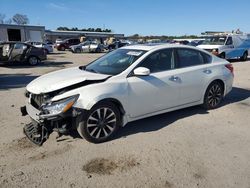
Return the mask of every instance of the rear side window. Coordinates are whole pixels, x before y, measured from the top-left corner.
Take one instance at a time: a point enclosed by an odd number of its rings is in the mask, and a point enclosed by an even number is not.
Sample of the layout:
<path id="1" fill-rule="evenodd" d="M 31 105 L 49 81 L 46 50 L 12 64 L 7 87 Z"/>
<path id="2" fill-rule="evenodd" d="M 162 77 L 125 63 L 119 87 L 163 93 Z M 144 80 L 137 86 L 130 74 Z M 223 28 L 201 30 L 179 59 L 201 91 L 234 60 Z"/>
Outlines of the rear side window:
<path id="1" fill-rule="evenodd" d="M 181 48 L 176 50 L 177 60 L 177 67 L 180 68 L 188 67 L 193 66 L 200 65 L 204 64 L 212 62 L 211 61 L 211 56 L 208 56 L 210 55 L 204 53 L 197 50 Z"/>

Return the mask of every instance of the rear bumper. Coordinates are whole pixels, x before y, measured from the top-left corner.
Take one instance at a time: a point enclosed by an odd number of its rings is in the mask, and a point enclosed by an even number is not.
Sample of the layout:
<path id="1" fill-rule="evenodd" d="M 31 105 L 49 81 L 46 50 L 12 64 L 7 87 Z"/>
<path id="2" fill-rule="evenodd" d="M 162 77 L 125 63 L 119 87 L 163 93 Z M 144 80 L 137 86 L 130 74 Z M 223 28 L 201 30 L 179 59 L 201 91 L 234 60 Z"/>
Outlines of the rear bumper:
<path id="1" fill-rule="evenodd" d="M 233 85 L 233 80 L 234 78 L 232 74 L 231 74 L 227 77 L 228 78 L 224 80 L 225 84 L 225 89 L 224 96 L 228 94 L 232 89 Z"/>

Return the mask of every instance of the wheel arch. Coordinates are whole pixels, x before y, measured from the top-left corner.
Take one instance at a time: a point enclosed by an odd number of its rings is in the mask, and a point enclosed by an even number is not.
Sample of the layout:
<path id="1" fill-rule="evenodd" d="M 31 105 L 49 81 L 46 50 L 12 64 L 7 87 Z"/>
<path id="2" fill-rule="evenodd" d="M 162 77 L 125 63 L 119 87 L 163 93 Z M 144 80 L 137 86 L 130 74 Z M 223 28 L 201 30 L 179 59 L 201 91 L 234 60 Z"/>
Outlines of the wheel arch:
<path id="1" fill-rule="evenodd" d="M 225 96 L 225 92 L 226 92 L 225 88 L 226 84 L 225 83 L 222 79 L 218 78 L 217 78 L 213 80 L 208 83 L 205 90 L 203 94 L 203 99 L 202 99 L 204 102 L 204 98 L 207 90 L 210 85 L 215 82 L 218 82 L 222 85 L 223 89 L 223 96 Z"/>
<path id="2" fill-rule="evenodd" d="M 118 100 L 114 98 L 106 98 L 102 99 L 95 104 L 96 105 L 103 102 L 111 102 L 112 103 L 116 106 L 117 106 L 122 116 L 125 114 L 125 111 L 123 106 L 121 102 Z"/>
<path id="3" fill-rule="evenodd" d="M 30 58 L 33 57 L 37 58 L 40 62 L 41 61 L 40 57 L 36 55 L 32 55 L 34 54 L 30 55 L 26 58 L 26 61 L 29 61 Z"/>

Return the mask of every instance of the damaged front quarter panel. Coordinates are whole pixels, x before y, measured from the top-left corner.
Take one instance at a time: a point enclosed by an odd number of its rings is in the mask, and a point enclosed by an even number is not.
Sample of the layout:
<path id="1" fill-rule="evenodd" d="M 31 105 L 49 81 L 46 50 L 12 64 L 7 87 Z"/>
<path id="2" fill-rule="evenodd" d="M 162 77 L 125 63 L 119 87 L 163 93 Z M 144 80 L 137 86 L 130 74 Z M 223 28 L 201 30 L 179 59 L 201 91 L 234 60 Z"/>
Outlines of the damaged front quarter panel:
<path id="1" fill-rule="evenodd" d="M 79 114 L 82 115 L 85 110 L 72 107 L 66 112 L 58 114 L 53 115 L 49 116 L 44 115 L 43 106 L 53 102 L 61 100 L 74 95 L 73 92 L 79 96 L 77 89 L 81 88 L 88 85 L 95 84 L 106 81 L 109 77 L 106 78 L 101 80 L 86 80 L 82 82 L 71 85 L 48 93 L 38 94 L 33 94 L 32 91 L 26 91 L 25 95 L 29 101 L 26 106 L 21 108 L 22 116 L 27 114 L 32 118 L 32 122 L 24 126 L 24 133 L 29 139 L 31 141 L 35 144 L 40 146 L 48 139 L 50 134 L 54 131 L 58 132 L 58 135 L 67 134 L 70 129 L 75 129 L 75 120 Z M 28 104 L 30 108 L 34 109 L 26 110 Z M 37 112 L 38 113 L 33 114 L 32 110 Z M 76 101 L 79 98 L 77 97 Z"/>

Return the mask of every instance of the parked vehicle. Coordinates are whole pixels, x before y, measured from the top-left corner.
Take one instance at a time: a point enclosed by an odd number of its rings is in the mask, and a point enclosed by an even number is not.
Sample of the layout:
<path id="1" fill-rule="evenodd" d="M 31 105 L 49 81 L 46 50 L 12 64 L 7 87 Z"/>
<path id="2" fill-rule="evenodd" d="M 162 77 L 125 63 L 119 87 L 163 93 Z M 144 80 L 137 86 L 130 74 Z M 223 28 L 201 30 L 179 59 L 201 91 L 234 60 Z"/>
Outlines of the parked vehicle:
<path id="1" fill-rule="evenodd" d="M 80 43 L 80 39 L 67 39 L 61 42 L 56 45 L 57 50 L 62 51 L 64 51 L 66 49 L 70 49 L 70 46 L 75 45 L 81 44 Z"/>
<path id="2" fill-rule="evenodd" d="M 120 48 L 129 44 L 130 43 L 120 41 L 116 41 L 112 43 L 107 46 L 107 49 L 111 51 L 115 49 L 116 49 Z"/>
<path id="3" fill-rule="evenodd" d="M 25 43 L 27 43 L 39 48 L 44 48 L 47 54 L 52 53 L 53 53 L 53 44 L 49 43 L 36 42 L 32 41 L 28 41 Z"/>
<path id="4" fill-rule="evenodd" d="M 55 43 L 54 44 L 54 48 L 57 48 L 58 45 L 64 41 L 61 39 L 56 39 Z"/>
<path id="5" fill-rule="evenodd" d="M 4 42 L 0 44 L 0 62 L 5 63 L 25 62 L 27 62 L 31 65 L 37 65 L 40 61 L 45 60 L 47 59 L 46 52 L 44 48 L 39 48 L 32 46 L 32 45 L 20 42 Z"/>
<path id="6" fill-rule="evenodd" d="M 27 91 L 26 95 L 27 97 L 26 107 L 21 108 L 23 115 L 28 114 L 33 119 L 33 123 L 24 126 L 24 131 L 30 140 L 39 145 L 45 141 L 53 130 L 56 130 L 63 134 L 71 129 L 76 129 L 81 136 L 87 140 L 94 143 L 99 143 L 109 140 L 116 132 L 121 127 L 132 121 L 159 114 L 171 111 L 196 105 L 202 105 L 207 109 L 213 109 L 219 106 L 224 96 L 230 92 L 232 88 L 233 78 L 233 69 L 232 64 L 205 51 L 194 47 L 168 44 L 162 45 L 143 45 L 129 46 L 118 49 L 111 52 L 94 61 L 86 66 L 75 67 L 54 72 L 42 76 L 34 80 L 26 87 Z"/>
<path id="7" fill-rule="evenodd" d="M 198 47 L 206 50 L 222 58 L 226 59 L 230 59 L 239 58 L 243 61 L 246 61 L 250 52 L 250 34 L 230 34 L 226 35 L 216 35 L 208 37 L 207 37 L 205 41 L 203 41 L 202 45 L 196 46 Z"/>
<path id="8" fill-rule="evenodd" d="M 201 45 L 202 45 L 204 40 L 194 40 L 189 43 L 188 44 L 188 45 L 192 46 L 196 46 L 194 47 Z"/>
<path id="9" fill-rule="evenodd" d="M 102 52 L 104 48 L 102 44 L 92 41 L 86 41 L 77 45 L 70 46 L 71 51 L 74 53 L 89 52 L 98 52 L 96 53 Z"/>

